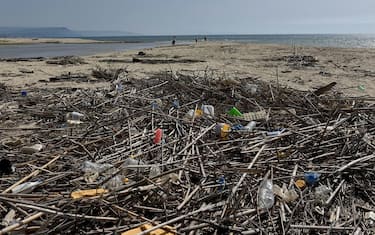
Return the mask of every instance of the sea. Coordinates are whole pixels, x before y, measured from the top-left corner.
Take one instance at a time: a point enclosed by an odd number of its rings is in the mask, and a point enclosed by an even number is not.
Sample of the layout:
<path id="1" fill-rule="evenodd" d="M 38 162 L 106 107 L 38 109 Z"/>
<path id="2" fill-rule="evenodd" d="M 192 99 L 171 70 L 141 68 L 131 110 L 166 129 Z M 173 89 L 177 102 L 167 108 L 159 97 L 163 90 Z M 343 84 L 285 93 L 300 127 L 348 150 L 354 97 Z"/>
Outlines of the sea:
<path id="1" fill-rule="evenodd" d="M 177 45 L 188 44 L 195 43 L 195 39 L 202 42 L 206 36 L 207 41 L 220 41 L 248 43 L 279 44 L 301 46 L 326 47 L 349 48 L 375 48 L 375 35 L 355 34 L 342 35 L 336 34 L 286 34 L 284 35 L 183 35 L 175 36 L 171 35 L 155 36 L 139 36 L 93 37 L 85 38 L 103 41 L 110 41 L 113 43 L 75 44 L 56 44 L 48 43 L 24 45 L 0 45 L 0 58 L 27 58 L 40 57 L 77 56 L 81 56 L 92 55 L 102 53 L 127 51 L 130 50 L 139 50 L 147 48 L 151 48 L 161 46 L 171 45 L 172 40 L 175 39 Z"/>

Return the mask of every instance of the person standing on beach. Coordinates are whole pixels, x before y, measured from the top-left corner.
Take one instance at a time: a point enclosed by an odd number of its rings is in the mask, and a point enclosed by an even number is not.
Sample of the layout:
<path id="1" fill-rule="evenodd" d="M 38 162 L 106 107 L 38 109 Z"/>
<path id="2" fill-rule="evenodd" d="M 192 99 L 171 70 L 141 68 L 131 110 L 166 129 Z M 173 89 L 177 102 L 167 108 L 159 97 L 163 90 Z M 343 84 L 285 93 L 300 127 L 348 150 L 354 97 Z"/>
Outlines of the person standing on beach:
<path id="1" fill-rule="evenodd" d="M 204 40 L 205 41 L 207 41 L 207 37 L 205 35 Z"/>
<path id="2" fill-rule="evenodd" d="M 172 41 L 172 42 L 173 47 L 176 43 L 176 37 L 174 37 Z"/>
<path id="3" fill-rule="evenodd" d="M 198 39 L 196 38 L 195 37 L 195 42 L 198 43 Z"/>

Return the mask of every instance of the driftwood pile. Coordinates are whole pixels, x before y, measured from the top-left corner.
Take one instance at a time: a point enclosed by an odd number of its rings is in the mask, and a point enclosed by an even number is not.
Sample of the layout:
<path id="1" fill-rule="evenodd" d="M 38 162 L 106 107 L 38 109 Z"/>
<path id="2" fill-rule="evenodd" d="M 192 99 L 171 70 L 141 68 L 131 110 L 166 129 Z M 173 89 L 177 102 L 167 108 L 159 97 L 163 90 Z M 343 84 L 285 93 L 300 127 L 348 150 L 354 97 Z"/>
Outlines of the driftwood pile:
<path id="1" fill-rule="evenodd" d="M 315 94 L 264 83 L 251 78 L 239 80 L 200 78 L 165 73 L 146 80 L 134 80 L 123 85 L 117 84 L 115 90 L 49 89 L 30 90 L 23 96 L 11 89 L 4 89 L 2 96 L 0 127 L 0 155 L 4 162 L 0 162 L 1 177 L 0 214 L 3 219 L 0 233 L 77 234 L 119 234 L 147 223 L 151 225 L 143 234 L 160 228 L 171 234 L 373 234 L 375 221 L 375 108 L 372 97 L 352 98 L 328 89 Z M 200 105 L 213 105 L 214 113 L 207 114 Z M 227 114 L 234 107 L 244 114 L 238 117 Z M 257 125 L 250 129 L 244 128 L 253 118 Z M 223 131 L 221 122 L 231 126 L 230 131 Z M 11 166 L 16 168 L 11 174 Z"/>

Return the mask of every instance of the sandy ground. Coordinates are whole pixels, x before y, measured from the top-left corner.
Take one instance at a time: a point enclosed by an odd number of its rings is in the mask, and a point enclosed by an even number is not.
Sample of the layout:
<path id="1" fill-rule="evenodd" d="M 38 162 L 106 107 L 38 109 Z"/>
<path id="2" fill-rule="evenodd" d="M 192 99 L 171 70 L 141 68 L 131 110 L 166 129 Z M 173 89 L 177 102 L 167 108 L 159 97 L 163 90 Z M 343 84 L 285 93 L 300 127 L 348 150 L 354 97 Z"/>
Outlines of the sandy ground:
<path id="1" fill-rule="evenodd" d="M 73 38 L 0 38 L 0 45 L 5 45 L 24 44 L 31 44 L 50 43 L 56 43 L 71 44 L 90 43 L 97 43 L 102 41 L 91 40 L 87 39 Z"/>
<path id="2" fill-rule="evenodd" d="M 303 47 L 295 49 L 290 46 L 280 45 L 247 44 L 223 42 L 202 42 L 194 45 L 172 46 L 142 50 L 147 54 L 138 58 L 149 61 L 154 60 L 155 63 L 133 63 L 132 58 L 137 56 L 138 51 L 121 52 L 82 57 L 87 64 L 75 65 L 58 65 L 48 64 L 44 61 L 0 62 L 0 82 L 18 89 L 26 89 L 30 87 L 93 87 L 110 85 L 105 83 L 83 82 L 40 82 L 40 80 L 47 80 L 51 77 L 60 75 L 65 72 L 91 74 L 92 69 L 98 66 L 106 68 L 125 68 L 129 71 L 128 75 L 129 79 L 144 79 L 158 72 L 173 71 L 177 73 L 183 73 L 198 76 L 206 76 L 226 78 L 255 78 L 276 83 L 278 74 L 279 84 L 302 90 L 312 90 L 317 87 L 323 86 L 331 82 L 337 82 L 336 88 L 351 96 L 360 96 L 367 95 L 375 97 L 375 49 L 350 49 Z M 319 60 L 312 66 L 304 66 L 299 63 L 293 64 L 288 62 L 285 58 L 294 54 L 312 56 Z M 33 71 L 33 73 L 21 73 L 24 69 Z"/>

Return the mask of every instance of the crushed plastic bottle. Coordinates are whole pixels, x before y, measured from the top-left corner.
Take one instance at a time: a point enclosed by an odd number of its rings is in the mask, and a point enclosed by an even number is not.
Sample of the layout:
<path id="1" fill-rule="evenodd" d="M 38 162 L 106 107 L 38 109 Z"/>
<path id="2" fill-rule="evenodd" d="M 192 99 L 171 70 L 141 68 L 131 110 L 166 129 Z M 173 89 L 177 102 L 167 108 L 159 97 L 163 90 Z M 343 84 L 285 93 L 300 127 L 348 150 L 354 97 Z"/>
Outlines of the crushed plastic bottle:
<path id="1" fill-rule="evenodd" d="M 113 190 L 117 188 L 118 188 L 123 185 L 124 181 L 124 177 L 120 175 L 117 175 L 115 176 L 105 183 L 104 186 L 107 189 Z"/>
<path id="2" fill-rule="evenodd" d="M 149 174 L 149 178 L 152 178 L 161 174 L 162 172 L 159 166 L 155 165 L 154 165 L 152 166 L 151 166 Z"/>
<path id="3" fill-rule="evenodd" d="M 42 183 L 42 181 L 35 181 L 33 182 L 29 182 L 23 183 L 19 185 L 12 189 L 12 193 L 29 193 L 33 191 L 38 185 Z"/>
<path id="4" fill-rule="evenodd" d="M 277 185 L 273 185 L 273 193 L 281 198 L 282 201 L 286 202 L 290 202 L 295 201 L 298 197 L 298 196 L 297 192 L 293 189 L 288 190 L 286 186 L 286 184 L 282 184 L 284 185 L 281 188 Z"/>
<path id="5" fill-rule="evenodd" d="M 87 161 L 86 160 L 83 164 L 82 169 L 84 173 L 84 178 L 86 182 L 91 183 L 95 182 L 99 176 L 100 174 L 105 172 L 109 169 L 113 167 L 113 165 L 109 164 L 98 164 L 93 162 Z M 113 173 L 108 171 L 106 175 Z"/>
<path id="6" fill-rule="evenodd" d="M 268 179 L 261 182 L 258 197 L 258 203 L 259 208 L 263 208 L 268 209 L 272 208 L 273 204 L 274 204 L 274 200 L 273 187 L 272 180 L 271 180 Z"/>

